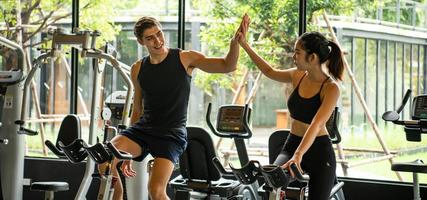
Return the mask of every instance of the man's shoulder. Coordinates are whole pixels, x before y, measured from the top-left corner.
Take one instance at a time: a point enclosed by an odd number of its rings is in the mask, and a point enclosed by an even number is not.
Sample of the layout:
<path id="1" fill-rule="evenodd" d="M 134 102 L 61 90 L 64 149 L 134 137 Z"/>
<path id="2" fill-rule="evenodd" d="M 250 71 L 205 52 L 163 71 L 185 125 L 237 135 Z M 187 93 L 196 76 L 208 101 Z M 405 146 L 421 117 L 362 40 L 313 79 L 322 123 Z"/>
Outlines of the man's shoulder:
<path id="1" fill-rule="evenodd" d="M 142 64 L 143 60 L 141 59 L 136 61 L 132 64 L 131 69 L 131 71 L 134 72 L 139 71 L 140 68 Z"/>
<path id="2" fill-rule="evenodd" d="M 142 63 L 142 59 L 140 60 L 135 61 L 132 65 L 132 68 L 136 67 L 140 67 Z"/>

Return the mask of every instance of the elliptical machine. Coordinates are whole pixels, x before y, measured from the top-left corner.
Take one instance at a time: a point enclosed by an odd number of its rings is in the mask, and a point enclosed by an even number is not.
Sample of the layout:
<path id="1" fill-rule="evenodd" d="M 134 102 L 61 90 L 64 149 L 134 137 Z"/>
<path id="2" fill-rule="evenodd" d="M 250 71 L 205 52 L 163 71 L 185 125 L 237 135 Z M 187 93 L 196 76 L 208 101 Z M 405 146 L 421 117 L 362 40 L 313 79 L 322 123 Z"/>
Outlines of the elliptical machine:
<path id="1" fill-rule="evenodd" d="M 386 121 L 392 122 L 395 124 L 404 126 L 404 130 L 406 134 L 406 140 L 413 142 L 421 142 L 421 134 L 427 133 L 427 95 L 419 95 L 414 97 L 412 105 L 412 108 L 410 112 L 411 120 L 399 120 L 400 116 L 400 113 L 403 109 L 411 95 L 411 91 L 412 90 L 408 89 L 405 95 L 399 108 L 395 111 L 388 111 L 383 114 L 382 119 Z M 418 176 L 418 173 L 427 173 L 427 166 L 421 159 L 416 159 L 415 161 L 402 163 L 393 163 L 391 167 L 393 171 L 409 172 L 413 172 L 413 200 L 421 200 Z"/>

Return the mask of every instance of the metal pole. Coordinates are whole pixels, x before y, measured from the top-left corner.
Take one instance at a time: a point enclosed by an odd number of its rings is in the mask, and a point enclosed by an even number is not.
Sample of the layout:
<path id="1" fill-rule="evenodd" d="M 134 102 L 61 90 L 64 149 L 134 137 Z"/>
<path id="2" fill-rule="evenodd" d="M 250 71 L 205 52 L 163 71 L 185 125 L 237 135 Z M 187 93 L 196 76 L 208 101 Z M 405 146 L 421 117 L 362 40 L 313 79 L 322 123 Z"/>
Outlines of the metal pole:
<path id="1" fill-rule="evenodd" d="M 299 0 L 299 35 L 301 35 L 306 32 L 306 0 Z"/>
<path id="2" fill-rule="evenodd" d="M 184 49 L 185 47 L 185 0 L 179 0 L 178 8 L 179 6 L 178 13 L 178 48 Z"/>
<path id="3" fill-rule="evenodd" d="M 375 107 L 375 123 L 378 124 L 379 114 L 379 82 L 380 64 L 380 48 L 381 44 L 380 40 L 377 40 L 376 43 L 376 64 L 375 77 L 376 81 L 375 86 Z"/>
<path id="4" fill-rule="evenodd" d="M 77 114 L 77 98 L 78 78 L 78 51 L 76 48 L 72 48 L 71 53 L 71 75 L 70 80 L 71 78 L 70 97 L 70 113 L 73 114 Z M 72 31 L 79 27 L 79 0 L 73 0 L 72 3 Z"/>
<path id="5" fill-rule="evenodd" d="M 356 38 L 354 37 L 353 36 L 351 44 L 352 54 L 352 65 L 351 67 L 352 71 L 355 71 L 356 61 Z M 351 124 L 354 124 L 354 105 L 355 107 L 354 100 L 354 87 L 352 84 L 351 88 L 350 97 L 351 101 L 350 114 L 351 112 L 350 119 Z"/>
<path id="6" fill-rule="evenodd" d="M 384 111 L 387 111 L 388 109 L 388 90 L 389 92 L 388 87 L 389 71 L 389 42 L 387 39 L 386 43 L 385 56 L 385 87 L 384 106 Z"/>

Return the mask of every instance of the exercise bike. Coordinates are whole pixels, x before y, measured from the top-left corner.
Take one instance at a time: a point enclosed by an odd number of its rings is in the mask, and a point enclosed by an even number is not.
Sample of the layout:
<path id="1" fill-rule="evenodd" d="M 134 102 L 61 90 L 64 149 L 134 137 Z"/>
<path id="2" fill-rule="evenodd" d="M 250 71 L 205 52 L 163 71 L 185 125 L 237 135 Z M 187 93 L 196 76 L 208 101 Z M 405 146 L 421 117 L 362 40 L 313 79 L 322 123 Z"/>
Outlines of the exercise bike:
<path id="1" fill-rule="evenodd" d="M 263 178 L 266 183 L 262 188 L 263 191 L 270 193 L 266 196 L 262 196 L 263 199 L 274 200 L 280 200 L 286 198 L 286 193 L 284 192 L 290 183 L 296 180 L 300 182 L 308 183 L 309 179 L 309 176 L 301 173 L 297 167 L 294 163 L 290 165 L 291 171 L 295 174 L 295 178 L 293 178 L 288 170 L 284 169 L 279 166 L 275 165 L 265 165 L 261 166 L 259 162 L 254 160 L 249 161 L 246 165 L 241 168 L 234 168 L 232 164 L 229 164 L 231 171 L 226 171 L 220 162 L 218 158 L 215 157 L 212 161 L 217 169 L 222 174 L 232 174 L 243 184 L 248 185 L 252 184 L 258 180 L 258 178 Z"/>
<path id="2" fill-rule="evenodd" d="M 100 184 L 97 197 L 98 200 L 110 200 L 114 191 L 112 186 L 113 178 L 111 171 L 112 162 L 114 157 L 120 160 L 130 160 L 132 156 L 124 152 L 118 151 L 111 143 L 107 142 L 111 135 L 116 135 L 117 131 L 115 127 L 105 124 L 104 131 L 104 136 L 103 143 L 97 143 L 90 147 L 84 140 L 80 139 L 80 131 L 81 131 L 79 118 L 75 115 L 67 115 L 61 124 L 60 130 L 58 135 L 58 139 L 55 146 L 49 139 L 45 141 L 46 146 L 58 157 L 67 159 L 72 163 L 77 163 L 82 162 L 89 156 L 96 164 L 107 163 L 106 171 L 102 174 L 95 172 L 91 176 L 100 180 Z M 66 186 L 68 189 L 68 183 L 64 182 L 42 182 L 40 183 L 33 183 L 31 186 L 33 190 L 40 190 L 50 192 L 58 190 L 59 189 L 52 190 L 52 188 L 57 188 Z M 111 116 L 105 113 L 110 113 L 105 111 L 101 114 L 104 120 L 108 120 Z M 47 199 L 53 199 L 53 194 L 45 195 Z M 126 199 L 126 189 L 124 185 L 124 199 Z M 117 167 L 119 171 L 120 166 L 118 163 Z M 124 179 L 122 177 L 122 183 Z"/>
<path id="3" fill-rule="evenodd" d="M 75 163 L 81 162 L 85 160 L 88 156 L 98 164 L 107 163 L 106 169 L 104 173 L 95 173 L 91 176 L 100 180 L 100 184 L 97 197 L 97 200 L 112 200 L 114 192 L 113 181 L 112 166 L 114 158 L 121 160 L 128 160 L 132 159 L 132 155 L 125 152 L 121 152 L 115 148 L 115 147 L 112 143 L 108 142 L 104 144 L 102 143 L 97 143 L 92 146 L 87 145 L 86 142 L 81 139 L 78 139 L 68 145 L 64 145 L 60 140 L 59 143 L 59 149 L 56 150 L 64 153 L 70 162 Z"/>
<path id="4" fill-rule="evenodd" d="M 217 170 L 224 176 L 227 175 L 234 175 L 237 180 L 244 185 L 253 185 L 261 196 L 256 195 L 258 199 L 266 199 L 271 200 L 275 199 L 279 200 L 285 198 L 285 193 L 281 191 L 287 188 L 288 184 L 296 180 L 303 182 L 308 182 L 309 176 L 301 173 L 295 164 L 290 165 L 291 169 L 295 175 L 296 179 L 291 177 L 290 172 L 278 166 L 272 165 L 267 165 L 261 166 L 259 162 L 254 160 L 247 160 L 246 163 L 241 162 L 243 168 L 236 168 L 230 163 L 231 172 L 225 170 L 217 157 L 214 157 L 212 161 Z M 217 128 L 214 128 L 207 114 L 207 118 L 208 126 L 211 128 L 212 132 L 221 137 L 251 137 L 252 132 L 249 126 L 248 120 L 250 117 L 250 109 L 248 105 L 242 106 L 228 105 L 230 106 L 223 106 L 219 109 L 217 123 Z M 263 178 L 266 183 L 261 189 L 258 185 L 258 178 Z M 236 133 L 224 135 L 225 134 L 216 130 L 225 130 L 230 131 L 232 130 Z M 261 195 L 267 191 L 270 195 Z M 237 131 L 248 134 L 240 135 Z M 208 114 L 210 114 L 210 104 L 208 110 Z M 260 192 L 261 190 L 265 192 Z"/>
<path id="5" fill-rule="evenodd" d="M 404 130 L 406 135 L 406 141 L 419 142 L 421 141 L 421 134 L 427 133 L 427 95 L 419 95 L 414 97 L 412 105 L 412 108 L 410 112 L 411 120 L 399 120 L 401 112 L 412 94 L 410 88 L 406 93 L 402 101 L 402 103 L 396 111 L 388 111 L 383 114 L 382 118 L 386 121 L 392 122 L 395 124 L 404 126 Z M 421 159 L 416 159 L 415 161 L 403 163 L 393 163 L 391 167 L 393 171 L 409 172 L 413 173 L 413 200 L 421 200 L 420 194 L 420 190 L 418 177 L 418 173 L 427 173 L 427 166 Z"/>
<path id="6" fill-rule="evenodd" d="M 232 199 L 255 200 L 261 199 L 257 193 L 258 185 L 257 181 L 250 185 L 243 185 L 231 174 L 220 174 L 213 164 L 212 160 L 216 155 L 216 151 L 210 134 L 205 129 L 198 127 L 187 127 L 187 134 L 188 144 L 187 148 L 180 158 L 179 164 L 179 168 L 181 175 L 173 179 L 170 183 L 175 192 L 175 199 L 181 200 L 186 199 Z M 252 132 L 247 132 L 245 128 L 241 126 L 233 126 L 236 124 L 242 124 L 240 121 L 251 113 L 249 108 L 244 112 L 244 106 L 238 105 L 225 105 L 220 107 L 218 111 L 218 117 L 216 122 L 217 128 L 214 128 L 210 119 L 211 111 L 211 104 L 209 104 L 206 115 L 206 122 L 214 134 L 220 137 L 234 139 L 240 162 L 246 164 L 249 160 L 244 140 L 251 137 Z"/>

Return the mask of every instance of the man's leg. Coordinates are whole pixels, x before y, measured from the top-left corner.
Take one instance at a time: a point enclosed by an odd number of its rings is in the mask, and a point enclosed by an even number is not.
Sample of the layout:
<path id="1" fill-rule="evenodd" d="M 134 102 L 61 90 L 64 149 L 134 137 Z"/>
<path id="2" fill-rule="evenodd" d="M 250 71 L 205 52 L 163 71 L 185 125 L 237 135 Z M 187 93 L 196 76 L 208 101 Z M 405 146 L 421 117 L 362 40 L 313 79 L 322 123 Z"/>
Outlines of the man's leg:
<path id="1" fill-rule="evenodd" d="M 169 180 L 174 168 L 174 166 L 173 162 L 165 158 L 155 158 L 154 161 L 153 168 L 152 166 L 149 182 L 148 189 L 150 194 L 150 198 L 153 200 L 169 200 L 169 197 L 167 195 L 166 190 Z"/>
<path id="2" fill-rule="evenodd" d="M 141 148 L 138 144 L 127 137 L 122 135 L 116 135 L 111 141 L 114 146 L 120 151 L 124 151 L 132 155 L 132 157 L 136 157 L 142 154 L 142 150 Z M 121 181 L 118 174 L 116 166 L 117 166 L 118 160 L 114 159 L 111 171 L 112 169 L 113 176 L 117 178 L 117 181 L 114 186 L 114 192 L 113 199 L 115 200 L 119 200 L 123 199 L 123 190 Z"/>

